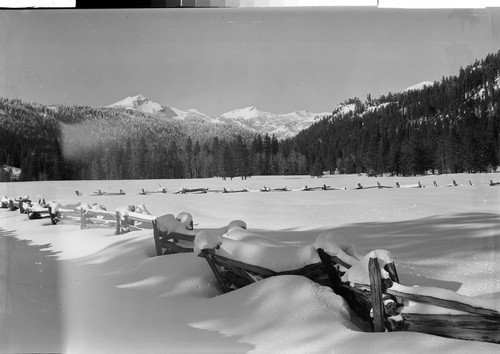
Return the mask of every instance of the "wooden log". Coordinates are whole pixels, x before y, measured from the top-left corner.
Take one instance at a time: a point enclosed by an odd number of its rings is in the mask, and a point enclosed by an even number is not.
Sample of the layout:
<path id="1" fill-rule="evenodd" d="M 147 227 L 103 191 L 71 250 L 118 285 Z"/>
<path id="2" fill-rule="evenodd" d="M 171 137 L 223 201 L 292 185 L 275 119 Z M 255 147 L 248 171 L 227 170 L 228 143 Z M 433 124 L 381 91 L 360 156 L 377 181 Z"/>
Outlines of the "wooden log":
<path id="1" fill-rule="evenodd" d="M 229 290 L 224 281 L 217 266 L 214 261 L 213 256 L 214 255 L 207 252 L 205 251 L 207 250 L 202 250 L 200 254 L 200 255 L 206 259 L 220 286 L 223 292 L 225 293 L 229 292 Z"/>
<path id="2" fill-rule="evenodd" d="M 171 233 L 163 232 L 159 229 L 158 224 L 156 218 L 151 220 L 153 227 L 153 233 L 155 244 L 156 251 L 158 256 L 164 254 L 163 248 L 167 248 L 171 253 L 180 253 L 193 252 L 194 247 L 184 247 L 176 244 L 179 239 L 190 242 L 194 242 L 195 235 L 187 235 L 175 233 Z"/>
<path id="3" fill-rule="evenodd" d="M 453 338 L 500 343 L 500 320 L 497 318 L 472 314 L 468 315 L 449 315 L 427 314 L 403 313 L 400 315 L 403 319 L 403 330 L 433 334 Z"/>
<path id="4" fill-rule="evenodd" d="M 372 307 L 371 293 L 367 290 L 363 290 L 353 287 L 351 287 L 347 284 L 342 284 L 340 287 L 339 295 L 343 297 L 347 302 L 352 311 L 356 313 L 360 318 L 366 322 L 368 328 L 373 328 L 373 321 L 370 314 Z"/>
<path id="5" fill-rule="evenodd" d="M 259 275 L 265 278 L 276 275 L 277 273 L 271 270 L 261 267 L 244 263 L 242 262 L 236 261 L 214 253 L 212 259 L 217 263 L 223 265 L 227 265 L 240 268 L 251 272 Z"/>
<path id="6" fill-rule="evenodd" d="M 319 248 L 317 251 L 320 258 L 325 268 L 327 274 L 332 284 L 332 288 L 335 293 L 339 294 L 341 282 L 340 276 L 334 267 L 330 257 L 323 249 Z"/>
<path id="7" fill-rule="evenodd" d="M 367 327 L 371 327 L 370 309 L 372 308 L 372 304 L 370 296 L 370 292 L 352 287 L 342 282 L 338 269 L 334 265 L 334 257 L 330 256 L 322 249 L 318 249 L 318 254 L 323 264 L 331 284 L 329 284 L 334 292 L 344 298 L 353 312 L 360 316 L 360 318 L 366 322 Z"/>
<path id="8" fill-rule="evenodd" d="M 178 240 L 182 240 L 192 242 L 194 242 L 195 236 L 196 235 L 188 235 L 175 232 L 172 232 L 167 234 L 165 233 L 161 233 L 161 238 L 171 239 Z"/>
<path id="9" fill-rule="evenodd" d="M 278 275 L 298 275 L 306 277 L 314 281 L 317 279 L 323 278 L 327 278 L 323 264 L 321 262 L 319 263 L 311 264 L 299 269 L 291 271 L 279 272 Z"/>
<path id="10" fill-rule="evenodd" d="M 116 219 L 116 229 L 115 233 L 116 235 L 120 235 L 122 233 L 121 226 L 121 215 L 119 211 L 116 211 L 115 215 Z M 128 227 L 128 225 L 125 225 L 125 227 Z"/>
<path id="11" fill-rule="evenodd" d="M 232 290 L 233 289 L 238 289 L 249 285 L 250 284 L 249 280 L 232 271 L 228 270 L 225 266 L 220 268 L 221 275 L 228 288 Z"/>
<path id="12" fill-rule="evenodd" d="M 325 255 L 325 259 L 328 259 L 333 262 L 342 266 L 347 269 L 351 269 L 351 265 L 334 255 L 330 255 L 327 253 L 322 249 L 321 248 L 321 252 Z M 317 251 L 319 256 L 319 248 Z M 320 258 L 321 260 L 321 256 L 320 254 Z M 324 263 L 323 260 L 322 262 Z"/>
<path id="13" fill-rule="evenodd" d="M 456 301 L 445 299 L 437 298 L 433 296 L 417 294 L 409 293 L 403 291 L 399 291 L 389 287 L 385 290 L 388 294 L 406 299 L 417 302 L 425 303 L 437 306 L 451 309 L 480 315 L 493 316 L 500 318 L 500 313 L 494 310 L 490 309 L 480 308 L 464 303 Z"/>
<path id="14" fill-rule="evenodd" d="M 155 247 L 157 255 L 158 256 L 159 256 L 163 255 L 162 246 L 161 248 L 160 240 L 160 236 L 161 232 L 160 231 L 158 228 L 156 219 L 152 221 L 153 227 L 153 234 L 155 243 Z"/>
<path id="15" fill-rule="evenodd" d="M 109 211 L 105 210 L 95 209 L 86 209 L 85 211 L 88 217 L 89 216 L 95 216 L 99 215 L 107 217 L 114 220 L 116 216 L 116 212 Z"/>
<path id="16" fill-rule="evenodd" d="M 165 240 L 166 239 L 161 239 L 160 242 L 161 248 L 162 246 L 162 252 L 164 247 L 165 248 L 170 252 L 164 253 L 164 252 L 161 254 L 176 253 L 188 253 L 193 252 L 193 248 L 184 247 L 180 246 L 173 242 Z"/>
<path id="17" fill-rule="evenodd" d="M 394 282 L 399 283 L 399 279 L 394 262 L 393 262 L 386 264 L 386 266 L 384 268 L 389 274 L 390 277 Z"/>
<path id="18" fill-rule="evenodd" d="M 378 260 L 377 258 L 369 258 L 369 273 L 370 283 L 371 295 L 373 310 L 373 314 L 374 332 L 385 332 L 384 319 L 384 306 L 382 297 L 383 291 L 383 287 L 381 279 L 381 275 Z"/>
<path id="19" fill-rule="evenodd" d="M 127 216 L 128 218 L 128 219 L 141 222 L 152 222 L 156 217 L 152 215 L 144 214 L 133 212 L 128 212 Z"/>
<path id="20" fill-rule="evenodd" d="M 52 212 L 52 207 L 50 205 L 48 206 L 49 214 L 50 218 L 53 225 L 56 225 L 59 220 L 58 219 L 57 214 L 56 214 Z"/>
<path id="21" fill-rule="evenodd" d="M 190 189 L 186 188 L 182 188 L 182 189 L 174 193 L 176 194 L 197 193 L 207 193 L 208 189 L 209 188 L 194 188 Z"/>
<path id="22" fill-rule="evenodd" d="M 242 280 L 241 285 L 241 286 L 245 286 L 250 284 L 256 281 L 254 277 L 251 276 L 248 272 L 243 269 L 238 268 L 227 265 L 223 266 L 229 271 L 237 275 Z"/>
<path id="23" fill-rule="evenodd" d="M 351 265 L 345 262 L 341 259 L 336 256 L 330 256 L 332 260 L 333 261 L 337 264 L 341 265 L 342 266 L 347 269 L 350 269 L 351 267 Z"/>
<path id="24" fill-rule="evenodd" d="M 85 211 L 82 209 L 81 208 L 80 215 L 80 227 L 81 229 L 85 229 L 86 227 L 86 218 Z"/>

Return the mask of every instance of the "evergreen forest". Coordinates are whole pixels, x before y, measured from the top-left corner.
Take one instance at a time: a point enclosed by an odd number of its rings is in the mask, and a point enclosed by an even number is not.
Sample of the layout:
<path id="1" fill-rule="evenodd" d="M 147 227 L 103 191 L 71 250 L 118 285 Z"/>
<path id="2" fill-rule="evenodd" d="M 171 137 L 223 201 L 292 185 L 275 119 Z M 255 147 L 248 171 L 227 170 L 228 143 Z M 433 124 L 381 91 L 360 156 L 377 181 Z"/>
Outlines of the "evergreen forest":
<path id="1" fill-rule="evenodd" d="M 163 116 L 122 109 L 56 105 L 50 106 L 13 99 L 0 98 L 0 165 L 21 167 L 20 180 L 122 179 L 234 177 L 271 174 L 280 175 L 308 174 L 320 177 L 325 170 L 337 173 L 366 173 L 370 175 L 416 175 L 430 173 L 488 172 L 496 170 L 499 164 L 500 152 L 500 51 L 459 70 L 457 75 L 443 78 L 421 89 L 387 94 L 373 99 L 370 94 L 365 100 L 352 98 L 337 106 L 330 115 L 318 121 L 292 138 L 281 140 L 267 134 L 256 134 L 231 125 L 199 122 L 184 122 Z M 0 169 L 0 181 L 6 181 L 14 179 L 8 170 Z"/>

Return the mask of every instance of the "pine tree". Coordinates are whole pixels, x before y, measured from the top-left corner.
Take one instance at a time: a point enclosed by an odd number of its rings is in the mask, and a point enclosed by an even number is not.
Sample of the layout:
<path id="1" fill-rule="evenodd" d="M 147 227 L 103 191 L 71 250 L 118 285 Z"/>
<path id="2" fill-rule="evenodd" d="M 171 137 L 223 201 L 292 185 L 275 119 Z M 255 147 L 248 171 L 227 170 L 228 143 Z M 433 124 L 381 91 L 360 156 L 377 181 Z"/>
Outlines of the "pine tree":
<path id="1" fill-rule="evenodd" d="M 319 158 L 316 158 L 311 168 L 310 175 L 313 177 L 319 177 L 323 176 L 323 171 L 322 164 Z"/>

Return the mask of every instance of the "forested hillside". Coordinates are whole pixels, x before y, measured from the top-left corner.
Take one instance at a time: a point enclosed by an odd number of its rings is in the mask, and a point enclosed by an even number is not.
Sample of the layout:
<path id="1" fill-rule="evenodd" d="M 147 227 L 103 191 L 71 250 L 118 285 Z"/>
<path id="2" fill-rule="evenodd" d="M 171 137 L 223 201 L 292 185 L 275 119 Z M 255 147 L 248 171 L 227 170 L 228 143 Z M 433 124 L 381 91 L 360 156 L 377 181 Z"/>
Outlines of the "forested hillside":
<path id="1" fill-rule="evenodd" d="M 201 122 L 184 122 L 164 116 L 115 108 L 94 108 L 78 106 L 47 106 L 0 98 L 0 164 L 22 168 L 20 180 L 78 179 L 194 178 L 219 176 L 228 177 L 267 174 L 302 174 L 321 175 L 323 170 L 351 173 L 410 175 L 434 173 L 480 172 L 496 170 L 500 159 L 500 51 L 461 69 L 457 76 L 443 77 L 441 81 L 420 89 L 385 95 L 375 99 L 368 95 L 366 102 L 354 97 L 336 107 L 331 115 L 322 119 L 292 138 L 280 141 L 274 136 L 254 134 L 230 125 Z M 8 174 L 1 173 L 2 180 L 9 180 Z"/>
<path id="2" fill-rule="evenodd" d="M 184 122 L 139 112 L 107 108 L 95 108 L 76 106 L 46 106 L 28 103 L 18 100 L 0 99 L 0 162 L 5 165 L 22 167 L 21 180 L 79 179 L 176 178 L 221 175 L 221 164 L 217 162 L 225 151 L 232 151 L 240 145 L 249 146 L 254 135 L 244 130 L 222 124 L 215 124 Z M 233 162 L 230 168 L 240 168 Z"/>
<path id="3" fill-rule="evenodd" d="M 443 77 L 441 81 L 422 89 L 385 95 L 373 100 L 369 95 L 366 101 L 352 99 L 337 107 L 332 116 L 323 119 L 281 145 L 292 145 L 292 150 L 306 156 L 308 166 L 313 174 L 325 169 L 342 173 L 359 173 L 380 174 L 385 173 L 408 175 L 422 174 L 430 171 L 434 173 L 479 172 L 495 170 L 499 164 L 500 152 L 499 138 L 500 112 L 500 51 L 460 70 L 458 76 Z"/>

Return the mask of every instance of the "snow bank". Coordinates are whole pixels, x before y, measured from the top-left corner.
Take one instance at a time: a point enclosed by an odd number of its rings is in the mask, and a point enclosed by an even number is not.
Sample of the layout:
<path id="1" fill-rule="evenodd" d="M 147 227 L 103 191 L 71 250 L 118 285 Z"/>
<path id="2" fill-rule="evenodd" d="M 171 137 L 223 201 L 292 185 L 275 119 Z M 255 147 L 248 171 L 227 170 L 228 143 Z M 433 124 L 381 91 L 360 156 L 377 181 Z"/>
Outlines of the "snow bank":
<path id="1" fill-rule="evenodd" d="M 329 289 L 297 276 L 285 276 L 266 279 L 227 294 L 220 294 L 215 277 L 204 259 L 187 254 L 180 254 L 157 257 L 151 230 L 134 231 L 123 235 L 113 235 L 115 229 L 97 228 L 81 230 L 79 225 L 65 224 L 52 225 L 49 219 L 28 220 L 26 215 L 0 208 L 0 287 L 8 296 L 6 315 L 0 318 L 0 352 L 145 353 L 169 352 L 178 353 L 361 353 L 369 350 L 378 353 L 498 353 L 497 344 L 456 340 L 412 332 L 364 333 L 354 325 L 346 303 Z M 430 186 L 435 179 L 442 186 L 454 179 L 464 187 L 444 188 L 351 190 L 305 193 L 249 193 L 193 195 L 132 195 L 75 197 L 74 190 L 117 190 L 138 191 L 142 188 L 153 189 L 159 183 L 170 191 L 184 186 L 196 188 L 201 184 L 214 189 L 247 187 L 256 191 L 263 185 L 287 185 L 296 190 L 310 182 L 310 176 L 255 176 L 246 181 L 213 179 L 141 181 L 72 181 L 0 183 L 0 195 L 43 195 L 64 205 L 99 202 L 111 210 L 123 205 L 145 203 L 153 215 L 176 214 L 188 210 L 195 218 L 198 228 L 218 228 L 235 219 L 242 219 L 252 226 L 252 231 L 291 246 L 315 245 L 319 234 L 329 230 L 357 246 L 356 253 L 340 243 L 339 248 L 351 256 L 381 248 L 389 249 L 394 257 L 402 284 L 418 284 L 422 287 L 437 286 L 469 297 L 495 299 L 500 291 L 499 211 L 500 189 L 488 186 L 489 179 L 498 180 L 498 174 L 419 176 L 421 183 Z M 353 175 L 323 176 L 325 184 L 354 186 L 358 183 L 373 185 L 373 178 Z M 417 177 L 382 177 L 379 182 L 386 185 L 417 183 Z M 242 233 L 232 233 L 235 238 L 244 237 Z"/>

